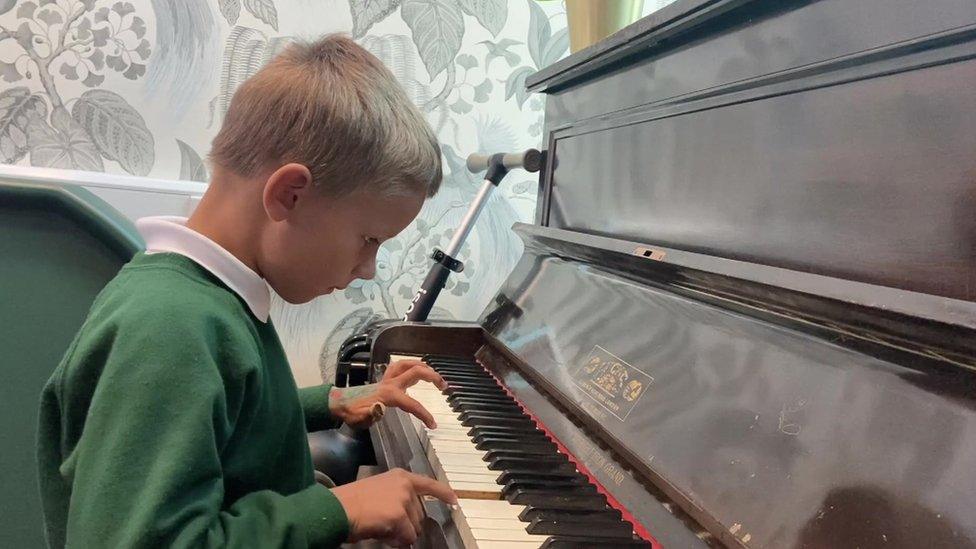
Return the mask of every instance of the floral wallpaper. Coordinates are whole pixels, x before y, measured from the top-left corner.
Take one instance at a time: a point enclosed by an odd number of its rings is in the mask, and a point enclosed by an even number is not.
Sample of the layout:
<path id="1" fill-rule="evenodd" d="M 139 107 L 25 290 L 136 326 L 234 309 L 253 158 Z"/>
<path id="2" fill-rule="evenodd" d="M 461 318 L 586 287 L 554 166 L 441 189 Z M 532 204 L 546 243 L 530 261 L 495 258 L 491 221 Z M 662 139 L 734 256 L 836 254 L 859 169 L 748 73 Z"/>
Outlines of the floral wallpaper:
<path id="1" fill-rule="evenodd" d="M 524 91 L 525 77 L 568 54 L 565 8 L 562 2 L 527 0 L 0 0 L 0 163 L 100 171 L 168 179 L 207 181 L 206 153 L 236 87 L 296 37 L 312 38 L 329 32 L 347 32 L 387 64 L 434 127 L 442 144 L 446 173 L 442 191 L 428 203 L 414 224 L 379 251 L 376 279 L 356 282 L 343 292 L 297 307 L 276 300 L 273 315 L 300 385 L 332 380 L 338 346 L 353 328 L 369 317 L 399 317 L 428 270 L 430 249 L 445 246 L 480 184 L 480 178 L 464 170 L 463 160 L 469 153 L 516 150 L 541 145 L 543 100 Z M 461 254 L 465 270 L 452 278 L 434 310 L 435 317 L 469 319 L 477 317 L 517 260 L 521 245 L 508 229 L 517 221 L 532 221 L 536 180 L 516 170 L 499 187 Z M 646 1 L 645 12 L 654 11 L 668 0 Z"/>

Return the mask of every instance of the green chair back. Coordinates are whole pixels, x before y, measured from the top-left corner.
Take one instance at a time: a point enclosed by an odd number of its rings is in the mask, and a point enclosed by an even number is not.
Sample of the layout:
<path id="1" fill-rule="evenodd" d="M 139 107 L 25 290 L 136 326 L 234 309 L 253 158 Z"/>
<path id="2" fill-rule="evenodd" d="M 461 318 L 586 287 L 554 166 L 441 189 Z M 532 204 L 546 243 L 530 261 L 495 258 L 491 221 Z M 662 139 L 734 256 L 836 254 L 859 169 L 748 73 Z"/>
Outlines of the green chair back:
<path id="1" fill-rule="evenodd" d="M 144 246 L 133 225 L 109 205 L 84 188 L 68 185 L 11 183 L 0 181 L 0 477 L 0 546 L 30 548 L 44 546 L 43 527 L 35 458 L 37 419 L 40 392 L 81 325 L 96 295 L 127 261 Z"/>

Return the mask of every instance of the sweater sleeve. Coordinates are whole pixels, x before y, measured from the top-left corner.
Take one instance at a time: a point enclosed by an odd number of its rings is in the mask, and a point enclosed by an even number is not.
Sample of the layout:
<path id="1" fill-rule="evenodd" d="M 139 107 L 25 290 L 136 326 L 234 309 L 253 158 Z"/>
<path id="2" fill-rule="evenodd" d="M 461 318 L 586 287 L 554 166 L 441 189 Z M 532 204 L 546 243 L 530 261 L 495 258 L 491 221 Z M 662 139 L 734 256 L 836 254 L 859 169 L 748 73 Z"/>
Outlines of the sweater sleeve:
<path id="1" fill-rule="evenodd" d="M 88 354 L 101 372 L 77 443 L 65 459 L 60 470 L 72 487 L 65 534 L 67 546 L 81 547 L 338 547 L 348 536 L 348 521 L 342 506 L 330 491 L 316 483 L 288 496 L 267 490 L 248 493 L 225 509 L 221 453 L 233 437 L 235 421 L 246 413 L 248 387 L 256 376 L 254 368 L 226 366 L 235 358 L 225 354 L 227 336 L 212 326 L 196 326 L 147 318 L 142 326 L 105 338 L 104 348 L 96 347 Z M 77 396 L 73 401 L 66 385 L 62 398 L 68 407 L 82 408 Z"/>
<path id="2" fill-rule="evenodd" d="M 306 430 L 312 432 L 328 429 L 337 428 L 340 424 L 331 414 L 329 408 L 329 394 L 334 385 L 328 384 L 312 386 L 299 389 L 299 396 L 304 415 Z"/>

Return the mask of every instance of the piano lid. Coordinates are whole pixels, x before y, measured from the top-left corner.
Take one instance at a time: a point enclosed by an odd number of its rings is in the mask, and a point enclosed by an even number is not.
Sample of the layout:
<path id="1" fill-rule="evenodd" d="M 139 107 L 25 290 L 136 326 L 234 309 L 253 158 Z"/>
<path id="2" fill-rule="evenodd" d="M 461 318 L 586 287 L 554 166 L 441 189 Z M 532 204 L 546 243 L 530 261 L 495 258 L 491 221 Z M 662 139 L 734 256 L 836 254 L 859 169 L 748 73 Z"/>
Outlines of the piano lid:
<path id="1" fill-rule="evenodd" d="M 976 93 L 976 2 L 945 0 L 920 4 L 911 0 L 687 1 L 670 7 L 531 78 L 528 85 L 547 94 L 546 128 L 551 161 L 542 178 L 537 226 L 517 226 L 526 252 L 479 322 L 530 378 L 627 461 L 636 476 L 656 485 L 724 543 L 752 547 L 976 547 L 976 303 Z"/>

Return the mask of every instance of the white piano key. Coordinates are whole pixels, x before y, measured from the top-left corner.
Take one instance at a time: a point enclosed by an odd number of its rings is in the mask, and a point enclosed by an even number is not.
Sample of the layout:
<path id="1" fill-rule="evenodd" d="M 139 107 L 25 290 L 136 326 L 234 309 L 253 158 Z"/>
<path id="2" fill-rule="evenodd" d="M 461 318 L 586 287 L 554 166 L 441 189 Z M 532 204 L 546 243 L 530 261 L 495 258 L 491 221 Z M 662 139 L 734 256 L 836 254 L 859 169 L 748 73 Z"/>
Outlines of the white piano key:
<path id="1" fill-rule="evenodd" d="M 469 527 L 473 529 L 486 530 L 525 530 L 527 523 L 520 521 L 517 517 L 513 518 L 492 518 L 474 517 L 466 515 L 466 521 Z"/>
<path id="2" fill-rule="evenodd" d="M 446 428 L 439 428 L 432 430 L 427 430 L 419 435 L 423 438 L 433 440 L 471 440 L 472 436 L 466 430 Z"/>
<path id="3" fill-rule="evenodd" d="M 471 499 L 501 500 L 500 486 L 496 483 L 490 482 L 452 482 L 448 481 L 448 483 L 458 496 L 462 496 Z"/>
<path id="4" fill-rule="evenodd" d="M 451 471 L 447 470 L 445 472 L 448 479 L 452 482 L 466 482 L 475 483 L 492 484 L 499 487 L 495 481 L 498 475 Z"/>
<path id="5" fill-rule="evenodd" d="M 491 471 L 485 472 L 485 466 L 483 461 L 482 463 L 461 465 L 453 463 L 441 464 L 446 472 L 477 474 L 483 475 L 487 477 L 492 477 L 493 481 L 502 473 L 499 471 Z"/>
<path id="6" fill-rule="evenodd" d="M 525 509 L 525 506 L 512 504 L 504 500 L 487 500 L 459 499 L 459 506 L 465 517 L 491 519 L 517 519 L 519 514 Z"/>
<path id="7" fill-rule="evenodd" d="M 472 536 L 480 546 L 482 541 L 512 541 L 535 542 L 537 547 L 542 545 L 550 536 L 546 535 L 531 534 L 526 531 L 524 527 L 520 529 L 512 528 L 495 529 L 485 528 L 472 528 L 470 530 Z M 523 525 L 527 526 L 524 522 Z"/>
<path id="8" fill-rule="evenodd" d="M 471 453 L 482 457 L 487 453 L 483 450 L 477 449 L 475 445 L 472 441 L 454 440 L 448 440 L 436 438 L 430 439 L 430 445 L 438 451 L 442 451 L 454 453 Z"/>
<path id="9" fill-rule="evenodd" d="M 442 452 L 436 454 L 438 457 L 441 463 L 456 465 L 469 465 L 473 466 L 479 464 L 483 465 L 487 470 L 487 463 L 475 457 L 468 453 L 460 453 Z"/>

